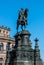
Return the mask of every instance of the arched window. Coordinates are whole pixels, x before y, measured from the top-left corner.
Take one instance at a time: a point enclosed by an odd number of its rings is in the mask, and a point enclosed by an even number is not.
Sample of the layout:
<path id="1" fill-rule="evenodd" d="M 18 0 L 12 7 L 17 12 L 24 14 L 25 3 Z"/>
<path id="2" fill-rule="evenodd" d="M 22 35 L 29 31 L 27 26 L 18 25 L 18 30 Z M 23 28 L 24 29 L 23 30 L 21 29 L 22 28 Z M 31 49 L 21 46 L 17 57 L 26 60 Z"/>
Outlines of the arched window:
<path id="1" fill-rule="evenodd" d="M 3 58 L 0 58 L 0 65 L 2 65 L 3 61 Z"/>
<path id="2" fill-rule="evenodd" d="M 3 43 L 0 43 L 0 51 L 4 50 L 3 49 Z"/>
<path id="3" fill-rule="evenodd" d="M 5 31 L 2 32 L 5 33 Z"/>
<path id="4" fill-rule="evenodd" d="M 1 29 L 0 32 L 1 34 Z"/>

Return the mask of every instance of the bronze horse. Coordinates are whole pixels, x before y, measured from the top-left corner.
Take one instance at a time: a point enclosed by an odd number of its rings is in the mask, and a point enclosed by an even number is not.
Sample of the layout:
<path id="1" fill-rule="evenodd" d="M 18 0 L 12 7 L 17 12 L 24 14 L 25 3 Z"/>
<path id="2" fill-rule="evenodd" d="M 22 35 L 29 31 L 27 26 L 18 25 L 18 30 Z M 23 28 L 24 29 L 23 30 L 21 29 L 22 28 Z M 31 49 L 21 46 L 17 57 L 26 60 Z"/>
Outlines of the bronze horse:
<path id="1" fill-rule="evenodd" d="M 27 22 L 27 21 L 28 9 L 23 10 L 22 8 L 21 11 L 20 10 L 17 22 L 17 33 L 18 31 L 19 25 L 21 25 L 21 29 L 23 30 L 23 27 L 26 28 Z"/>

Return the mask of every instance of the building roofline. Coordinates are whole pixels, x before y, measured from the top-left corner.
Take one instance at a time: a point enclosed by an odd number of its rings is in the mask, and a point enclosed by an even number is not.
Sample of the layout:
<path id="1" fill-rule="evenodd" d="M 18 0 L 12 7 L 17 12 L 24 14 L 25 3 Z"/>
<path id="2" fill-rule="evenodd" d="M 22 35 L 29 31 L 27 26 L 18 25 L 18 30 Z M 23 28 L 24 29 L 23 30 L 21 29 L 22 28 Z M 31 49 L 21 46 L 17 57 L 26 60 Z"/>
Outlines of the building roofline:
<path id="1" fill-rule="evenodd" d="M 10 31 L 10 28 L 4 27 L 3 25 L 1 26 L 0 27 L 2 29 L 4 29 Z"/>

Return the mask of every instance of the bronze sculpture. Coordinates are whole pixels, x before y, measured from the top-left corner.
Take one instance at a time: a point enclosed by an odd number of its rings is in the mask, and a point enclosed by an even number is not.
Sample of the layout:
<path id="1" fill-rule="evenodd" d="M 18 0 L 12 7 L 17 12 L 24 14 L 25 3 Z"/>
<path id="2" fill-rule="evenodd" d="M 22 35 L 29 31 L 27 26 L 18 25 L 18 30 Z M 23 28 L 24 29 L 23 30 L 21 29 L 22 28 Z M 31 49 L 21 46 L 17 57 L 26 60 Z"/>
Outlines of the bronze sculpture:
<path id="1" fill-rule="evenodd" d="M 22 7 L 21 10 L 20 10 L 17 22 L 17 33 L 18 31 L 19 25 L 21 25 L 21 29 L 23 30 L 23 28 L 26 28 L 27 22 L 27 21 L 28 9 L 26 7 L 25 11 Z"/>

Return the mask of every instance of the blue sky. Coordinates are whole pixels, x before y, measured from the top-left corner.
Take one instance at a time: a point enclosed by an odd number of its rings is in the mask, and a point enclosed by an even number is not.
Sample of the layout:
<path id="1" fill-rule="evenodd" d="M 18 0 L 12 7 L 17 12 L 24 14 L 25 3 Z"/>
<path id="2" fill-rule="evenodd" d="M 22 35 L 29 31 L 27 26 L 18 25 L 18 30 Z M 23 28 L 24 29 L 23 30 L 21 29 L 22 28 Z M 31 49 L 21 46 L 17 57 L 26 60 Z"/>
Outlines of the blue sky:
<path id="1" fill-rule="evenodd" d="M 31 38 L 32 42 L 33 49 L 35 44 L 34 39 L 37 37 L 39 40 L 39 42 L 38 42 L 41 54 L 41 56 L 44 62 L 44 0 L 0 0 L 0 26 L 4 25 L 6 28 L 6 26 L 10 28 L 11 29 L 10 36 L 13 37 L 15 35 L 16 31 L 16 21 L 18 16 L 18 12 L 21 8 L 25 8 L 23 9 L 28 8 L 29 9 L 28 18 L 28 24 L 27 28 L 31 34 L 30 40 Z"/>

